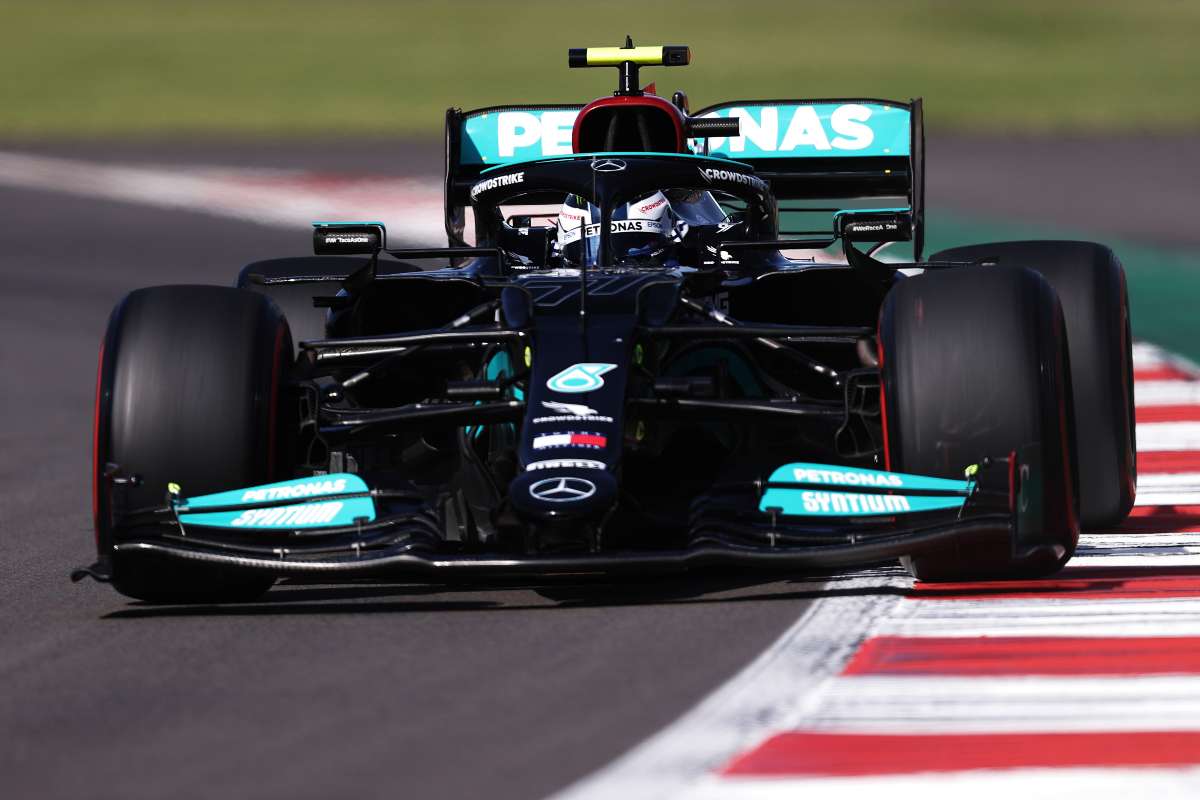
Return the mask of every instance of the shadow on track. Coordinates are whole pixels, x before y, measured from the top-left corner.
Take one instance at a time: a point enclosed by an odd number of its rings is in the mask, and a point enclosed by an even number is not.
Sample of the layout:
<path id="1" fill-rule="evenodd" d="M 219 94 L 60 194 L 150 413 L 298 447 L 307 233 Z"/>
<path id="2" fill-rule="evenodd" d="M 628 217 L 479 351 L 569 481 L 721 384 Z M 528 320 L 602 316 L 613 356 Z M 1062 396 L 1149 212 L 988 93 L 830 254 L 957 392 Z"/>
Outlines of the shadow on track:
<path id="1" fill-rule="evenodd" d="M 107 620 L 170 617 L 211 616 L 215 617 L 436 612 L 535 611 L 632 606 L 684 605 L 820 599 L 832 597 L 879 595 L 910 595 L 908 586 L 894 584 L 895 570 L 878 570 L 879 585 L 839 587 L 837 583 L 848 576 L 806 576 L 782 580 L 768 576 L 712 576 L 668 579 L 589 582 L 564 582 L 414 585 L 376 584 L 323 585 L 288 582 L 280 584 L 260 600 L 243 603 L 218 604 L 158 605 L 136 602 L 101 617 Z"/>

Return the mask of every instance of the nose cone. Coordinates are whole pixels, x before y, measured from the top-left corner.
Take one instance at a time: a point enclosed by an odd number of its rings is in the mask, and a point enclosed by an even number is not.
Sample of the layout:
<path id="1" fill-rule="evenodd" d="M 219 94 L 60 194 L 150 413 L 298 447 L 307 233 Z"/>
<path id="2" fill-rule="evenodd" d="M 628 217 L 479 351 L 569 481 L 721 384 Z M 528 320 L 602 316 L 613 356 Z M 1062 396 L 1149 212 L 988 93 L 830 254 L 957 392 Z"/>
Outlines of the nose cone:
<path id="1" fill-rule="evenodd" d="M 509 499 L 513 507 L 520 515 L 533 520 L 572 519 L 583 520 L 604 514 L 613 506 L 617 495 L 617 482 L 610 472 L 603 469 L 573 469 L 566 467 L 552 470 L 538 469 L 525 472 L 513 480 L 509 487 Z"/>

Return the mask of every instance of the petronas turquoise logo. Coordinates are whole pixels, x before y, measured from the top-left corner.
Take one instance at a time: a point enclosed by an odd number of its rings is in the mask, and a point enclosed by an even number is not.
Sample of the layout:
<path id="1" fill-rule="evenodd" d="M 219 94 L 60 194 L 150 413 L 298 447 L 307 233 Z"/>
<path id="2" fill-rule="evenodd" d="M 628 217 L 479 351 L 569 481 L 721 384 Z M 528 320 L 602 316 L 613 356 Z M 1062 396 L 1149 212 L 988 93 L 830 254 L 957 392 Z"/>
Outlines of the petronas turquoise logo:
<path id="1" fill-rule="evenodd" d="M 617 367 L 613 363 L 578 363 L 567 368 L 550 378 L 547 382 L 548 388 L 555 392 L 566 393 L 580 393 L 594 391 L 605 385 L 602 376 Z"/>

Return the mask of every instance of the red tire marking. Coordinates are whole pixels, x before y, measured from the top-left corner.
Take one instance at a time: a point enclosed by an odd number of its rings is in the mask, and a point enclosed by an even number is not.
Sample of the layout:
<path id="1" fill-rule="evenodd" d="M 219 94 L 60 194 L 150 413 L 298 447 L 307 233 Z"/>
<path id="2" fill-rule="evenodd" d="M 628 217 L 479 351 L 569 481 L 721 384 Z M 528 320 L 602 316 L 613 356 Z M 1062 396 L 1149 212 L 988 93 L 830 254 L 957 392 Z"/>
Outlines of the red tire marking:
<path id="1" fill-rule="evenodd" d="M 105 343 L 102 339 L 99 353 L 94 398 L 92 449 L 92 491 L 94 536 L 97 547 L 99 547 L 102 511 L 100 499 L 100 426 L 102 382 L 105 350 Z"/>
<path id="2" fill-rule="evenodd" d="M 267 473 L 269 480 L 276 480 L 278 435 L 278 411 L 281 358 L 283 341 L 286 325 L 281 323 L 277 328 L 273 349 L 271 381 L 268 416 L 268 438 Z"/>
<path id="3" fill-rule="evenodd" d="M 1161 732 L 1129 731 L 1067 733 L 935 734 L 865 734 L 795 731 L 772 736 L 756 748 L 736 758 L 720 772 L 727 776 L 855 776 L 1015 768 L 1062 767 L 1175 766 L 1200 763 L 1200 732 L 1186 731 Z"/>
<path id="4" fill-rule="evenodd" d="M 877 334 L 876 338 L 877 344 L 878 366 L 880 378 L 880 401 L 884 464 L 884 469 L 889 471 L 892 469 L 891 465 L 886 390 L 886 381 L 884 368 L 885 364 L 885 354 L 881 326 L 877 323 Z"/>
<path id="5" fill-rule="evenodd" d="M 919 637 L 881 636 L 866 640 L 843 671 L 842 675 L 943 675 L 968 676 L 1051 675 L 1103 675 L 1200 674 L 1200 637 L 1079 637 Z"/>

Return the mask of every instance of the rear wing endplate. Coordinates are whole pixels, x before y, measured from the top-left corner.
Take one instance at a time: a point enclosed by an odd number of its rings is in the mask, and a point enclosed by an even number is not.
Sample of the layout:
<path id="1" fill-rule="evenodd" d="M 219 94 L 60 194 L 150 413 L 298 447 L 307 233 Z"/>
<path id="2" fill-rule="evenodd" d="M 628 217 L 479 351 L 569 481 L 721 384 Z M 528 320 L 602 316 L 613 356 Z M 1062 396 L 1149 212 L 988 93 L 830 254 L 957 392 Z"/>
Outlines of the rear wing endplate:
<path id="1" fill-rule="evenodd" d="M 469 202 L 469 192 L 483 170 L 491 167 L 548 156 L 572 154 L 572 132 L 575 119 L 583 104 L 545 104 L 496 106 L 467 111 L 454 108 L 448 109 L 446 115 L 445 224 L 450 246 L 464 246 L 465 209 Z M 557 196 L 552 202 L 561 202 L 562 198 Z"/>

